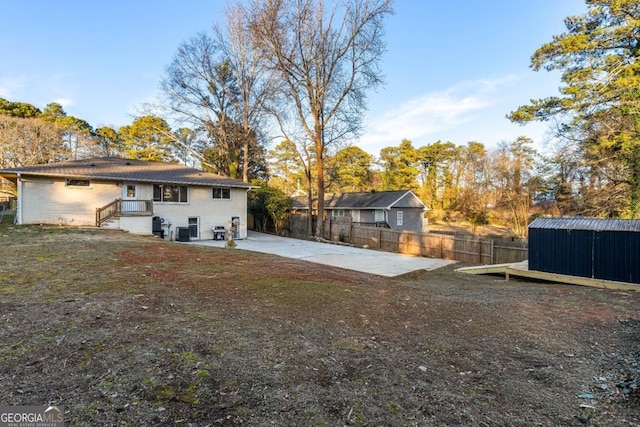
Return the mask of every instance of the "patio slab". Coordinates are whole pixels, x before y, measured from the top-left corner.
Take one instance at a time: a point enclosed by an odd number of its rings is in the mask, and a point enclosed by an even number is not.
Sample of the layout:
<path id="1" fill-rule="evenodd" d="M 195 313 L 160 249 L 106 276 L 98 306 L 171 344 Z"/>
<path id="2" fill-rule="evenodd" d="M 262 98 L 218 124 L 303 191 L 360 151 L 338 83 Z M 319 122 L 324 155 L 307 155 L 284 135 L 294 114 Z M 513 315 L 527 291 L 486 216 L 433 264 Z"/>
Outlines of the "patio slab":
<path id="1" fill-rule="evenodd" d="M 393 253 L 342 245 L 289 238 L 249 231 L 247 239 L 235 240 L 237 249 L 266 253 L 352 270 L 383 276 L 392 277 L 420 270 L 431 270 L 455 263 L 454 261 Z M 204 240 L 186 243 L 224 248 L 225 241 Z"/>

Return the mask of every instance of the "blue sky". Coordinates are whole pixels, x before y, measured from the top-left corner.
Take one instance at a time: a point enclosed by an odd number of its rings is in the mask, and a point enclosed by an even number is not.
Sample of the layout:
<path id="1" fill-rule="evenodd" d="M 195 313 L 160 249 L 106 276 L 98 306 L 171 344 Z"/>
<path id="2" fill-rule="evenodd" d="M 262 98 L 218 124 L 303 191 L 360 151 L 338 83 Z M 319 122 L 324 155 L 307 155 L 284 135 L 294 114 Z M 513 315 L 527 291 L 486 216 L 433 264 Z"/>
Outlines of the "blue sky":
<path id="1" fill-rule="evenodd" d="M 529 67 L 530 58 L 536 48 L 564 30 L 563 17 L 586 12 L 584 0 L 395 0 L 396 14 L 388 19 L 386 27 L 387 52 L 382 65 L 386 84 L 370 94 L 364 135 L 356 145 L 377 156 L 382 147 L 397 146 L 404 137 L 418 147 L 440 140 L 462 145 L 470 141 L 479 141 L 490 147 L 523 135 L 530 136 L 541 150 L 549 149 L 545 124 L 514 125 L 504 116 L 530 99 L 556 95 L 561 75 L 544 71 L 534 72 Z M 153 100 L 161 80 L 179 45 L 198 32 L 209 30 L 227 2 L 214 0 L 158 0 L 150 1 L 112 0 L 108 2 L 81 0 L 0 0 L 2 11 L 0 30 L 0 96 L 11 101 L 28 102 L 40 108 L 51 102 L 61 103 L 68 114 L 86 120 L 94 127 L 106 125 L 117 127 L 131 123 L 143 104 Z"/>

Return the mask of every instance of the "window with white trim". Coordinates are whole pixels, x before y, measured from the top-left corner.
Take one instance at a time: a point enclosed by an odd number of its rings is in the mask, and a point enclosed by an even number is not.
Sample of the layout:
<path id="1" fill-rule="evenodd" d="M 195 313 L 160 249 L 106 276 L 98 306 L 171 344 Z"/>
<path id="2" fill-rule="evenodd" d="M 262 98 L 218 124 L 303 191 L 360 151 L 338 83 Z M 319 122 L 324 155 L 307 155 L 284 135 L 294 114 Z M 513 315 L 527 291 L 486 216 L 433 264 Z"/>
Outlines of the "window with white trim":
<path id="1" fill-rule="evenodd" d="M 402 226 L 403 224 L 403 211 L 397 211 L 396 220 L 397 218 L 397 226 Z"/>
<path id="2" fill-rule="evenodd" d="M 384 222 L 385 220 L 385 215 L 384 210 L 380 209 L 376 209 L 375 212 L 375 222 Z"/>

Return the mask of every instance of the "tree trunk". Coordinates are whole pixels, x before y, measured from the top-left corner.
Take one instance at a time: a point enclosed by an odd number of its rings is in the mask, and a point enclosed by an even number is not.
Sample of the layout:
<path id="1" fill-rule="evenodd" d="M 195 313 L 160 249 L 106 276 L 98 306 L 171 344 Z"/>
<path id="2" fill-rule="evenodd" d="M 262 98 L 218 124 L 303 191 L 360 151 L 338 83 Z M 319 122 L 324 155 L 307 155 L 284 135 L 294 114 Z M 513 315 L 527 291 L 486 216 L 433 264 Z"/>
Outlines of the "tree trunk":
<path id="1" fill-rule="evenodd" d="M 242 178 L 243 182 L 248 183 L 249 179 L 248 180 L 249 162 L 249 138 L 247 134 L 245 132 L 245 138 L 243 144 L 243 167 Z"/>
<path id="2" fill-rule="evenodd" d="M 316 130 L 315 141 L 317 169 L 317 195 L 318 199 L 317 204 L 318 208 L 318 218 L 316 226 L 316 237 L 324 238 L 324 192 L 325 188 L 324 171 L 324 158 L 323 160 L 324 145 L 322 139 L 322 130 L 318 124 Z"/>
<path id="3" fill-rule="evenodd" d="M 312 190 L 313 190 L 312 186 L 311 173 L 310 169 L 306 169 L 305 173 L 307 180 L 308 207 L 309 208 L 307 222 L 307 232 L 309 236 L 313 236 L 314 231 L 313 230 L 313 194 Z"/>
<path id="4" fill-rule="evenodd" d="M 246 112 L 250 109 L 248 102 L 244 102 L 244 107 L 245 113 L 243 119 L 243 128 L 244 132 L 243 149 L 243 167 L 242 178 L 243 182 L 248 183 L 249 181 L 249 156 L 250 158 L 249 149 L 249 140 L 251 136 L 251 130 L 248 118 Z"/>
<path id="5" fill-rule="evenodd" d="M 640 193 L 640 148 L 636 145 L 632 150 L 630 162 L 630 211 L 630 218 L 635 219 L 639 217 Z"/>

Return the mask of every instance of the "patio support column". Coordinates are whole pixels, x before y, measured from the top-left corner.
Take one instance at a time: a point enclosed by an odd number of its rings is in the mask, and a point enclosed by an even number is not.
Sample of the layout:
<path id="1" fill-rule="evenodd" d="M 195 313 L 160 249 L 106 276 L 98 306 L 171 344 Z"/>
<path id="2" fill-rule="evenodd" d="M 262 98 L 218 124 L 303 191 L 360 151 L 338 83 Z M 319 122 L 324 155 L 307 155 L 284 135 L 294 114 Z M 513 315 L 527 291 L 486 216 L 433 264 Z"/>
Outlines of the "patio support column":
<path id="1" fill-rule="evenodd" d="M 17 173 L 17 180 L 16 184 L 17 190 L 17 204 L 16 209 L 14 213 L 15 217 L 14 222 L 16 224 L 22 224 L 23 198 L 23 182 L 21 177 L 21 173 Z"/>

